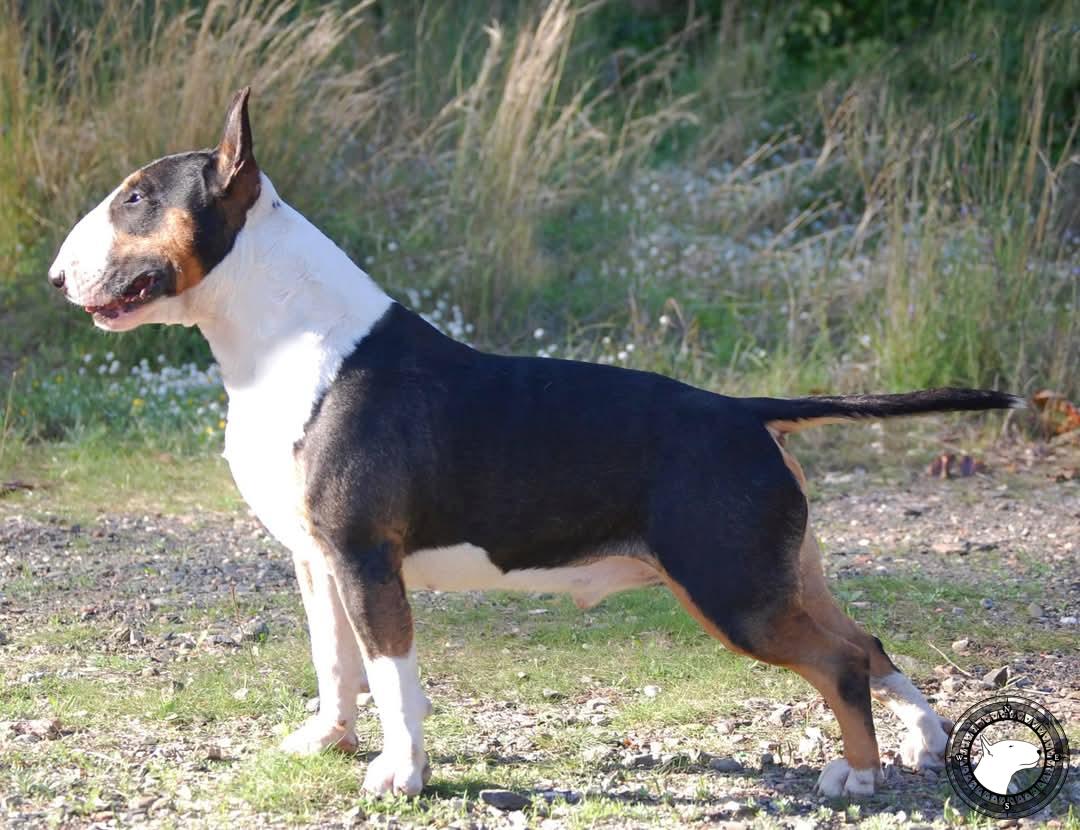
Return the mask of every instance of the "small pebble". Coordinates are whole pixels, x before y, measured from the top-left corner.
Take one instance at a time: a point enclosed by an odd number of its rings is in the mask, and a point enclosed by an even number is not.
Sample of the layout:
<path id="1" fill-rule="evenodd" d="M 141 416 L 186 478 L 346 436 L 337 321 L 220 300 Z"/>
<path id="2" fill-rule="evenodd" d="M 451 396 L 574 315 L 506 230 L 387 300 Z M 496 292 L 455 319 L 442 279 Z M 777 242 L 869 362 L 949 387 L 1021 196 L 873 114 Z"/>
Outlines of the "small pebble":
<path id="1" fill-rule="evenodd" d="M 734 758 L 722 757 L 718 757 L 712 759 L 709 763 L 709 767 L 717 772 L 728 773 L 732 773 L 744 770 L 744 765 Z"/>
<path id="2" fill-rule="evenodd" d="M 1007 684 L 1010 676 L 1010 671 L 1008 665 L 992 670 L 983 675 L 981 682 L 982 688 L 987 689 L 1002 688 Z"/>
<path id="3" fill-rule="evenodd" d="M 630 753 L 624 756 L 622 760 L 622 766 L 626 768 L 630 768 L 649 767 L 653 765 L 654 759 L 651 753 L 646 752 L 644 753 Z"/>
<path id="4" fill-rule="evenodd" d="M 157 796 L 151 795 L 146 795 L 135 798 L 129 805 L 130 809 L 142 811 L 146 810 L 152 806 L 157 800 Z"/>
<path id="5" fill-rule="evenodd" d="M 530 799 L 519 793 L 513 791 L 489 789 L 480 791 L 480 799 L 487 804 L 505 812 L 519 811 L 530 804 Z"/>

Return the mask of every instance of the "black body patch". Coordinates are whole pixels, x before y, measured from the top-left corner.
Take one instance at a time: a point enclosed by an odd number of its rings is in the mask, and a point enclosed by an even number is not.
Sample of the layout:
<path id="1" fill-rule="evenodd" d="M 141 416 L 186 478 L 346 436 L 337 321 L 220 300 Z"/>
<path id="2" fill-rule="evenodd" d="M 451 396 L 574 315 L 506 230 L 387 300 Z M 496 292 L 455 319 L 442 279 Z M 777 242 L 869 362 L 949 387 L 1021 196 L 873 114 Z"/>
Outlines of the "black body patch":
<path id="1" fill-rule="evenodd" d="M 345 557 L 374 549 L 385 539 L 398 539 L 403 553 L 469 542 L 484 549 L 499 569 L 552 568 L 627 545 L 647 550 L 733 640 L 740 640 L 734 618 L 795 589 L 795 557 L 807 522 L 804 496 L 764 426 L 736 400 L 707 392 L 655 374 L 571 361 L 483 354 L 446 337 L 416 315 L 395 303 L 348 357 L 314 413 L 296 450 L 306 477 L 307 514 L 321 537 Z"/>

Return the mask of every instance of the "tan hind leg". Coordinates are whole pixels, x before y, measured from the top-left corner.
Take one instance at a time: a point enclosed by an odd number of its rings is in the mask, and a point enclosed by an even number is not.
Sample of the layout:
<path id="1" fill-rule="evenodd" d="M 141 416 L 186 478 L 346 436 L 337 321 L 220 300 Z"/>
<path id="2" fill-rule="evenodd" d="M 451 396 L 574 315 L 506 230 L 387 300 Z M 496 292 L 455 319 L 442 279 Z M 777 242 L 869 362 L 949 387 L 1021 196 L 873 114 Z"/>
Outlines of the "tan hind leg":
<path id="1" fill-rule="evenodd" d="M 811 614 L 825 627 L 862 648 L 869 658 L 871 693 L 904 725 L 905 733 L 899 751 L 904 766 L 921 771 L 943 769 L 946 744 L 953 725 L 950 720 L 937 715 L 922 694 L 888 657 L 881 643 L 845 614 L 828 589 L 822 569 L 819 546 L 809 531 L 802 547 L 800 563 L 805 603 Z"/>
<path id="2" fill-rule="evenodd" d="M 828 588 L 823 569 L 820 547 L 809 525 L 800 552 L 800 569 L 803 603 L 808 612 L 823 626 L 863 649 L 869 660 L 871 694 L 886 706 L 905 728 L 900 750 L 901 759 L 905 766 L 919 771 L 943 769 L 946 744 L 953 725 L 951 721 L 936 714 L 922 694 L 888 657 L 880 641 L 862 628 L 843 611 Z M 805 490 L 805 480 L 801 467 L 791 454 L 783 450 L 785 461 Z"/>
<path id="3" fill-rule="evenodd" d="M 880 763 L 870 705 L 869 662 L 864 650 L 826 628 L 802 608 L 795 605 L 743 629 L 749 633 L 749 646 L 735 649 L 764 661 L 789 668 L 802 676 L 819 691 L 836 716 L 842 734 L 845 756 L 827 764 L 820 775 L 817 786 L 820 792 L 831 797 L 871 795 L 880 776 Z M 684 586 L 669 579 L 669 586 L 690 613 L 711 633 L 730 647 L 730 640 Z"/>

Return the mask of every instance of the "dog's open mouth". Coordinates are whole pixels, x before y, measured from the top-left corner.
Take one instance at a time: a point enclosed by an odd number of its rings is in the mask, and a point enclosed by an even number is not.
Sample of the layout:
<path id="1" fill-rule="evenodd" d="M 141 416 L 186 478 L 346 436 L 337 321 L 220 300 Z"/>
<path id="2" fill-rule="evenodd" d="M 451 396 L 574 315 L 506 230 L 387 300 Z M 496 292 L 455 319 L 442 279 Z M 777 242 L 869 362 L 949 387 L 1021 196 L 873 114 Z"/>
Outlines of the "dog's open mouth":
<path id="1" fill-rule="evenodd" d="M 109 303 L 102 305 L 90 305 L 84 306 L 85 311 L 93 315 L 113 319 L 131 312 L 155 299 L 160 295 L 163 281 L 163 276 L 161 272 L 147 272 L 136 277 L 120 296 Z"/>

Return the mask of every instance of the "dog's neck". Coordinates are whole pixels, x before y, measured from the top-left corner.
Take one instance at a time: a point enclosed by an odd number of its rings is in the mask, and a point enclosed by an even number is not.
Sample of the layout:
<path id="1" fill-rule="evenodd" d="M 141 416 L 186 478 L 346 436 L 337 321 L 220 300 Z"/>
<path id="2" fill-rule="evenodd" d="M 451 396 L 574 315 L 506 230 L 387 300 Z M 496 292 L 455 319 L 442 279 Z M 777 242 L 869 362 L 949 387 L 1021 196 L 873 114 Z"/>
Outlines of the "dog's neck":
<path id="1" fill-rule="evenodd" d="M 280 199 L 268 177 L 261 176 L 261 194 L 250 210 L 232 250 L 203 282 L 188 293 L 183 322 L 200 326 L 220 366 L 230 396 L 265 381 L 268 373 L 285 363 L 306 362 L 309 371 L 332 376 L 317 378 L 318 384 L 328 383 L 343 358 L 385 312 L 392 301 L 348 256 L 304 217 Z"/>

